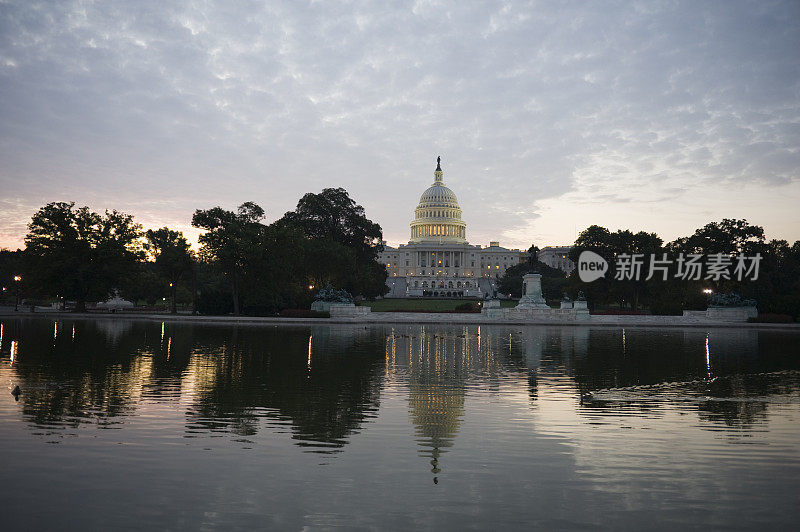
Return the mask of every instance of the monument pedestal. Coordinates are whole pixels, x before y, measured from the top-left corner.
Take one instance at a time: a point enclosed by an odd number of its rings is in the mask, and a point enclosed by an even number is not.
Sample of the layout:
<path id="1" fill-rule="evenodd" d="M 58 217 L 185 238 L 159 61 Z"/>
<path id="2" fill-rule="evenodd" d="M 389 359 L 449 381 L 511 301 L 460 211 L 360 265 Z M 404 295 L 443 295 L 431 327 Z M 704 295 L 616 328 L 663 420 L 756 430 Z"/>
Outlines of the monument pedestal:
<path id="1" fill-rule="evenodd" d="M 523 294 L 516 308 L 521 309 L 550 309 L 542 295 L 541 282 L 541 274 L 527 274 L 523 276 Z"/>

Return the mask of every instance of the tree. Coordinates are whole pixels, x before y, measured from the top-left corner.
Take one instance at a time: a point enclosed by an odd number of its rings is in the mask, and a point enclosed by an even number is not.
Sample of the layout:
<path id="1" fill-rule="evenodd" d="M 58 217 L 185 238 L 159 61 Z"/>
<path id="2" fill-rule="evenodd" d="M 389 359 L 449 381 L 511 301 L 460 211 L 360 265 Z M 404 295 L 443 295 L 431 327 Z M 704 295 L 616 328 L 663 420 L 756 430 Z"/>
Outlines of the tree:
<path id="1" fill-rule="evenodd" d="M 604 258 L 609 265 L 609 270 L 613 267 L 615 255 L 615 244 L 613 236 L 607 228 L 596 225 L 592 225 L 580 233 L 568 255 L 571 261 L 577 265 L 580 254 L 584 251 L 592 251 Z M 613 273 L 609 271 L 606 276 L 588 284 L 579 281 L 577 269 L 572 272 L 570 278 L 571 292 L 575 294 L 580 290 L 586 295 L 589 307 L 593 309 L 602 304 L 607 303 L 611 295 L 611 290 L 613 282 Z"/>
<path id="2" fill-rule="evenodd" d="M 261 222 L 265 214 L 264 210 L 255 203 L 247 202 L 239 206 L 236 212 L 228 211 L 218 207 L 207 210 L 196 210 L 192 219 L 192 225 L 207 231 L 198 238 L 201 245 L 200 257 L 215 265 L 228 280 L 231 291 L 234 315 L 240 314 L 242 288 L 245 282 L 247 274 L 252 272 L 250 265 L 264 252 L 260 245 L 265 227 Z"/>
<path id="3" fill-rule="evenodd" d="M 5 249 L 0 249 L 0 301 L 14 303 L 18 292 L 23 288 L 21 285 L 26 282 L 27 275 L 23 275 L 24 273 L 23 253 L 21 250 L 13 251 Z M 18 282 L 14 279 L 19 277 L 23 277 Z"/>
<path id="4" fill-rule="evenodd" d="M 33 215 L 26 238 L 26 256 L 29 263 L 29 274 L 48 295 L 62 295 L 76 300 L 76 311 L 85 311 L 87 298 L 104 298 L 136 269 L 136 261 L 143 257 L 140 240 L 141 225 L 134 223 L 132 216 L 113 210 L 101 215 L 91 211 L 88 207 L 74 208 L 74 202 L 54 202 L 46 205 Z"/>
<path id="5" fill-rule="evenodd" d="M 385 268 L 377 262 L 378 253 L 382 250 L 382 231 L 379 225 L 366 218 L 364 209 L 353 200 L 343 188 L 327 188 L 318 194 L 308 193 L 301 198 L 295 211 L 288 212 L 276 224 L 282 227 L 295 228 L 307 238 L 306 265 L 309 281 L 316 286 L 322 286 L 328 283 L 366 297 L 382 295 L 387 291 Z"/>
<path id="6" fill-rule="evenodd" d="M 320 194 L 307 193 L 299 201 L 295 210 L 285 213 L 283 220 L 301 229 L 308 238 L 318 240 L 332 240 L 355 250 L 363 255 L 375 258 L 382 249 L 382 231 L 379 225 L 366 218 L 364 208 L 356 203 L 343 188 L 325 188 Z"/>
<path id="7" fill-rule="evenodd" d="M 751 225 L 744 219 L 723 219 L 720 223 L 712 222 L 697 230 L 691 236 L 676 240 L 670 246 L 673 250 L 689 253 L 715 254 L 720 253 L 734 255 L 740 253 L 749 254 L 754 252 L 765 242 L 764 231 L 762 227 Z"/>
<path id="8" fill-rule="evenodd" d="M 156 230 L 148 230 L 145 235 L 146 239 L 145 247 L 154 259 L 156 271 L 169 281 L 171 302 L 171 314 L 177 314 L 176 297 L 178 283 L 192 272 L 193 259 L 189 244 L 181 232 L 171 230 L 166 227 Z"/>
<path id="9" fill-rule="evenodd" d="M 616 257 L 621 254 L 633 255 L 637 254 L 642 255 L 641 275 L 637 278 L 622 280 L 614 279 L 611 284 L 612 292 L 621 302 L 628 301 L 634 311 L 638 309 L 641 299 L 646 296 L 647 285 L 645 280 L 649 272 L 651 256 L 656 255 L 662 250 L 663 240 L 654 233 L 647 233 L 643 231 L 636 233 L 626 230 L 619 230 L 611 235 L 612 249 Z"/>
<path id="10" fill-rule="evenodd" d="M 677 239 L 666 246 L 673 255 L 683 254 L 701 254 L 707 262 L 710 255 L 720 254 L 729 256 L 733 262 L 738 254 L 742 254 L 748 258 L 760 253 L 762 257 L 760 268 L 760 276 L 757 282 L 743 282 L 733 279 L 703 280 L 702 287 L 712 287 L 715 292 L 722 293 L 736 292 L 741 295 L 754 298 L 760 303 L 768 303 L 775 288 L 771 286 L 772 282 L 782 277 L 784 250 L 788 248 L 788 243 L 776 241 L 766 242 L 763 228 L 749 224 L 745 219 L 726 219 L 719 222 L 712 222 L 696 230 L 691 236 Z M 700 288 L 695 286 L 694 292 Z"/>

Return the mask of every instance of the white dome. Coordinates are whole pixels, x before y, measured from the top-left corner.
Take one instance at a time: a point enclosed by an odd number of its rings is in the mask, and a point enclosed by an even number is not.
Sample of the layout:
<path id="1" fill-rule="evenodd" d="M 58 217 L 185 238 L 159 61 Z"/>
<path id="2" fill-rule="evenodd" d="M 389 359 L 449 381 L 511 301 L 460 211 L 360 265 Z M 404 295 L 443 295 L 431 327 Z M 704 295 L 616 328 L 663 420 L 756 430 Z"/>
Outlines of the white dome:
<path id="1" fill-rule="evenodd" d="M 442 184 L 437 183 L 430 187 L 421 195 L 419 205 L 420 207 L 439 206 L 458 207 L 458 201 L 454 192 L 450 189 Z"/>
<path id="2" fill-rule="evenodd" d="M 419 203 L 415 211 L 414 221 L 411 222 L 411 242 L 431 241 L 440 242 L 466 242 L 466 225 L 461 218 L 462 211 L 459 206 L 456 194 L 443 183 L 443 173 L 439 164 L 437 164 L 434 183 L 421 195 Z"/>

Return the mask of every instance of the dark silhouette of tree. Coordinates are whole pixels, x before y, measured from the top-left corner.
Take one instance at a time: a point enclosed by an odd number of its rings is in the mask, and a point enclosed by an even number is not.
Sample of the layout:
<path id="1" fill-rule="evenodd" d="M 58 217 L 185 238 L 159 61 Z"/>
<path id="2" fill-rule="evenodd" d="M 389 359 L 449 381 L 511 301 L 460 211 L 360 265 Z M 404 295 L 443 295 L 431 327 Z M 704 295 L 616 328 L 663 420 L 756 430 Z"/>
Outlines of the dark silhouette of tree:
<path id="1" fill-rule="evenodd" d="M 178 283 L 188 277 L 192 272 L 192 255 L 189 244 L 181 232 L 171 230 L 166 227 L 156 230 L 148 230 L 145 235 L 146 239 L 145 248 L 154 258 L 156 271 L 169 281 L 171 302 L 171 314 L 177 314 L 176 297 Z"/>
<path id="2" fill-rule="evenodd" d="M 760 251 L 760 246 L 765 243 L 764 231 L 762 227 L 750 225 L 746 220 L 730 219 L 725 218 L 720 222 L 712 222 L 697 230 L 691 236 L 679 239 L 670 244 L 671 249 L 688 253 L 714 254 L 719 253 L 734 255 L 741 253 L 748 254 Z"/>
<path id="3" fill-rule="evenodd" d="M 301 229 L 308 238 L 320 240 L 332 240 L 366 255 L 376 257 L 381 250 L 382 231 L 379 225 L 366 218 L 364 209 L 353 200 L 344 188 L 325 188 L 320 194 L 307 193 L 300 199 L 295 210 L 284 214 L 284 220 Z"/>
<path id="4" fill-rule="evenodd" d="M 26 256 L 29 263 L 28 274 L 45 293 L 51 295 L 62 295 L 76 300 L 76 311 L 84 311 L 87 298 L 104 298 L 136 269 L 136 261 L 144 258 L 140 243 L 141 225 L 134 223 L 132 216 L 116 211 L 106 211 L 104 215 L 93 212 L 87 207 L 74 208 L 74 203 L 56 202 L 46 205 L 33 215 L 26 238 Z"/>
<path id="5" fill-rule="evenodd" d="M 386 275 L 385 268 L 377 262 L 378 253 L 382 250 L 382 231 L 379 225 L 366 218 L 363 207 L 355 203 L 343 188 L 327 188 L 318 194 L 308 193 L 301 198 L 295 211 L 288 212 L 276 224 L 283 227 L 293 227 L 305 235 L 309 242 L 307 267 L 309 279 L 313 285 L 320 286 L 328 283 L 366 297 L 382 296 L 387 290 L 385 283 Z"/>
<path id="6" fill-rule="evenodd" d="M 207 210 L 196 210 L 192 219 L 192 225 L 207 231 L 198 238 L 201 245 L 200 257 L 213 264 L 228 279 L 231 290 L 234 315 L 240 315 L 241 292 L 245 277 L 256 256 L 261 253 L 260 245 L 265 227 L 261 222 L 265 214 L 261 207 L 250 201 L 239 206 L 236 212 L 228 211 L 218 207 Z"/>

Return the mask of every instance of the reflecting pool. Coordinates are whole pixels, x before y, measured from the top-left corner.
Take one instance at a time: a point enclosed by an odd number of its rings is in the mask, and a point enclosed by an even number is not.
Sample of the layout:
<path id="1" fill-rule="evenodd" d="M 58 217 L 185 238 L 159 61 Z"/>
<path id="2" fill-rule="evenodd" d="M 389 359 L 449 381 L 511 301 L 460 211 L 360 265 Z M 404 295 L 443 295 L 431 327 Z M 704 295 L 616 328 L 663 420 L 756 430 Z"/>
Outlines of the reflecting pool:
<path id="1" fill-rule="evenodd" d="M 3 523 L 8 530 L 81 529 L 381 528 L 560 529 L 589 528 L 791 528 L 800 520 L 800 332 L 775 330 L 479 326 L 238 326 L 127 321 L 28 318 L 0 320 L 0 479 L 4 488 Z"/>

